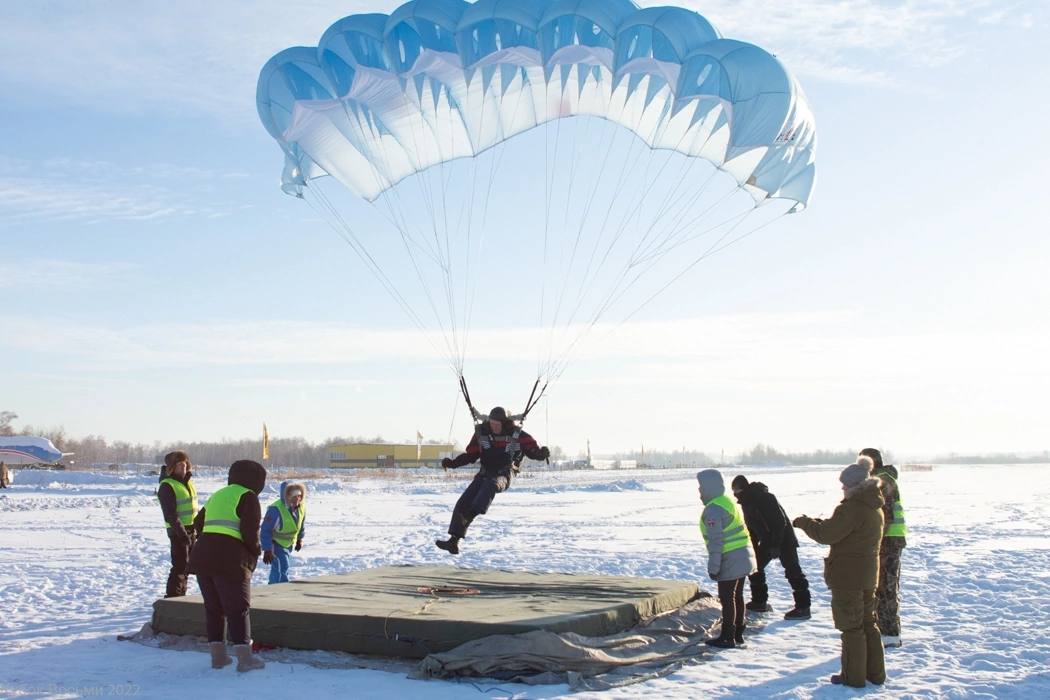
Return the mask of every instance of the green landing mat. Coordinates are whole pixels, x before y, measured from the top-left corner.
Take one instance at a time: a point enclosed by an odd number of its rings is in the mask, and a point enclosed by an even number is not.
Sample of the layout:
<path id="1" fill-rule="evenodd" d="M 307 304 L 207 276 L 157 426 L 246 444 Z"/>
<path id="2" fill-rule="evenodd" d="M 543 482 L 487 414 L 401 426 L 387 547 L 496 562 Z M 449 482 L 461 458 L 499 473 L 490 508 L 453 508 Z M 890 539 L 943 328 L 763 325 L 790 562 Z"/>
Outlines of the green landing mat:
<path id="1" fill-rule="evenodd" d="M 698 595 L 698 586 L 692 582 L 613 576 L 470 569 L 442 566 L 387 566 L 343 574 L 306 578 L 282 584 L 255 586 L 252 590 L 251 627 L 253 639 L 260 644 L 297 649 L 345 651 L 349 653 L 416 658 L 451 649 L 467 641 L 497 634 L 517 634 L 531 631 L 572 632 L 587 636 L 603 636 L 627 630 L 642 620 L 678 608 Z M 205 617 L 201 595 L 156 600 L 152 622 L 153 631 L 179 635 L 205 636 Z"/>

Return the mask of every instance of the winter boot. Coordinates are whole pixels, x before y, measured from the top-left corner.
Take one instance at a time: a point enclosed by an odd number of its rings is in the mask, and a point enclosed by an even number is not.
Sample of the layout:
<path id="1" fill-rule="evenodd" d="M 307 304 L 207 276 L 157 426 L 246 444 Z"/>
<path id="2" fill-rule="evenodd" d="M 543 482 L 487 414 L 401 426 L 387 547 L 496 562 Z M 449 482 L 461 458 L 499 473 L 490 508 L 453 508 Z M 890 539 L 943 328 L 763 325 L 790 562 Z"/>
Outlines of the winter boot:
<path id="1" fill-rule="evenodd" d="M 795 607 L 784 615 L 784 620 L 807 620 L 811 619 L 811 612 L 809 607 L 801 608 L 799 607 Z"/>
<path id="2" fill-rule="evenodd" d="M 712 647 L 721 648 L 736 648 L 735 635 L 735 629 L 733 625 L 728 625 L 723 623 L 720 636 L 711 638 L 705 640 L 705 644 Z"/>
<path id="3" fill-rule="evenodd" d="M 900 648 L 902 645 L 902 641 L 900 635 L 882 635 L 882 640 L 884 648 Z"/>
<path id="4" fill-rule="evenodd" d="M 253 655 L 249 644 L 241 644 L 232 646 L 238 661 L 236 669 L 239 673 L 264 668 L 265 662 L 260 658 Z"/>
<path id="5" fill-rule="evenodd" d="M 220 669 L 232 663 L 232 658 L 227 654 L 226 644 L 223 642 L 210 642 L 209 645 L 211 656 L 211 667 L 214 669 Z"/>
<path id="6" fill-rule="evenodd" d="M 745 625 L 740 625 L 735 628 L 734 641 L 736 647 L 745 649 L 746 645 L 744 637 Z"/>
<path id="7" fill-rule="evenodd" d="M 459 549 L 458 545 L 460 537 L 451 536 L 446 540 L 436 540 L 435 545 L 439 548 L 448 552 L 454 555 L 459 555 Z"/>
<path id="8" fill-rule="evenodd" d="M 767 603 L 769 602 L 759 603 L 754 601 L 750 601 L 746 603 L 745 607 L 748 611 L 764 613 L 766 612 L 770 612 L 774 609 Z"/>

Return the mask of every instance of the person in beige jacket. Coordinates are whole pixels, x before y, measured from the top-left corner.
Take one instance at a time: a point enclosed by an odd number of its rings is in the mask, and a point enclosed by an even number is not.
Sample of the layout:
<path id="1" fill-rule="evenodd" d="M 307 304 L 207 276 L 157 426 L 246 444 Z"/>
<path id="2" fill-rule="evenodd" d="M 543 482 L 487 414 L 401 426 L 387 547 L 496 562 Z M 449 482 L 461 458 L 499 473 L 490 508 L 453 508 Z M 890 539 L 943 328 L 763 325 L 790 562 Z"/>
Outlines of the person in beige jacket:
<path id="1" fill-rule="evenodd" d="M 879 552 L 884 523 L 882 509 L 884 503 L 879 480 L 870 476 L 872 461 L 864 456 L 857 463 L 845 468 L 840 475 L 844 497 L 829 519 L 815 519 L 804 515 L 795 519 L 792 525 L 803 530 L 813 541 L 830 546 L 829 556 L 825 560 L 825 580 L 831 592 L 831 602 L 834 625 L 841 633 L 841 673 L 831 676 L 831 683 L 863 688 L 868 681 L 878 685 L 884 684 L 886 677 L 883 646 L 875 615 L 876 604 L 875 591 L 878 578 Z"/>

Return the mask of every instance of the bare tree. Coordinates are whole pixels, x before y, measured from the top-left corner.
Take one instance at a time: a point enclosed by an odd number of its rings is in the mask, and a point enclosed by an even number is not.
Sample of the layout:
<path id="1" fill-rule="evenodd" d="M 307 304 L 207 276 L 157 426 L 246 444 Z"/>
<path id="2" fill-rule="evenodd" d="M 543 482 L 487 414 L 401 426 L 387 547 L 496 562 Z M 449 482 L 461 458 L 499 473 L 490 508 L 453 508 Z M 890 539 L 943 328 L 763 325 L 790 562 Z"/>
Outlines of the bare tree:
<path id="1" fill-rule="evenodd" d="M 11 424 L 19 416 L 15 413 L 10 411 L 0 411 L 0 435 L 8 436 L 15 434 Z"/>

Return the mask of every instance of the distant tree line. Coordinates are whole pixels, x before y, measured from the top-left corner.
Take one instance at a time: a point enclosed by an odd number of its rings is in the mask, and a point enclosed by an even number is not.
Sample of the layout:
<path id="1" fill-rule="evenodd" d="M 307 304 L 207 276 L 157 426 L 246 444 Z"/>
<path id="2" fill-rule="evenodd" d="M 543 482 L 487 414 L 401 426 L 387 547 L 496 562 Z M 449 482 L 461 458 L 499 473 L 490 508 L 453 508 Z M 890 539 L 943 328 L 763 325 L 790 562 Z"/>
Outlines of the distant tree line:
<path id="1" fill-rule="evenodd" d="M 970 455 L 951 453 L 946 456 L 939 456 L 931 461 L 937 464 L 1025 464 L 1050 463 L 1050 451 L 1046 450 L 1039 453 L 1019 455 L 1015 453 L 1001 453 L 974 455 Z"/>
<path id="2" fill-rule="evenodd" d="M 34 435 L 49 438 L 60 451 L 73 453 L 71 460 L 74 466 L 83 467 L 99 464 L 121 464 L 125 463 L 160 464 L 165 454 L 174 450 L 184 450 L 195 465 L 226 466 L 238 459 L 262 459 L 262 439 L 226 439 L 218 441 L 131 443 L 123 441 L 110 442 L 102 436 L 94 435 L 78 438 L 70 437 L 63 428 L 44 428 L 26 425 L 16 430 L 12 424 L 18 417 L 16 413 L 4 410 L 0 415 L 0 435 Z M 328 468 L 330 447 L 335 445 L 359 443 L 388 442 L 380 436 L 368 438 L 360 436 L 334 437 L 314 443 L 300 437 L 270 437 L 269 444 L 270 459 L 266 462 L 275 466 L 298 468 Z M 444 444 L 442 440 L 423 440 L 424 444 Z M 415 444 L 413 438 L 399 441 L 404 444 Z"/>

